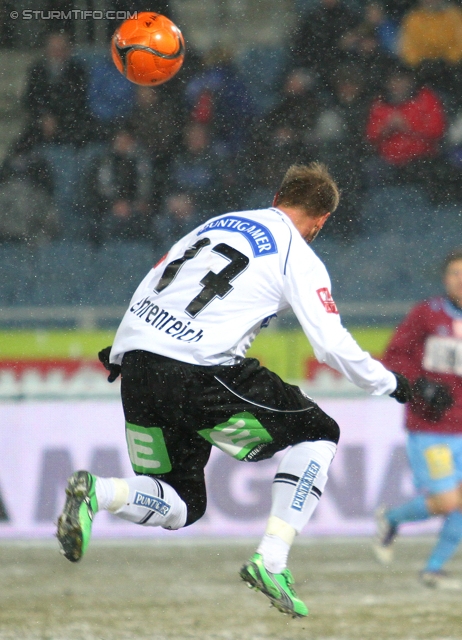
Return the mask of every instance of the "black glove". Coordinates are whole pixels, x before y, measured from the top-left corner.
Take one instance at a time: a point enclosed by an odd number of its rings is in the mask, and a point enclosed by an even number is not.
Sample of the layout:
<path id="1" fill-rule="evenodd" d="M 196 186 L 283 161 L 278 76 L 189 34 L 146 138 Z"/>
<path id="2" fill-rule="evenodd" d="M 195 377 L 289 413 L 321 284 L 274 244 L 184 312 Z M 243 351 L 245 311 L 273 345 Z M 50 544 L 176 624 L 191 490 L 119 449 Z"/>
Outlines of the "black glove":
<path id="1" fill-rule="evenodd" d="M 438 420 L 442 417 L 443 413 L 454 404 L 454 400 L 447 386 L 442 384 L 437 383 L 424 377 L 420 377 L 416 381 L 413 388 L 416 400 L 419 405 L 431 411 L 431 419 Z"/>
<path id="2" fill-rule="evenodd" d="M 413 391 L 409 382 L 406 377 L 401 374 L 395 372 L 391 372 L 395 375 L 397 382 L 397 386 L 394 392 L 388 395 L 402 404 L 409 402 L 413 397 Z"/>
<path id="3" fill-rule="evenodd" d="M 121 373 L 121 369 L 120 365 L 110 363 L 109 359 L 112 346 L 109 346 L 102 350 L 98 354 L 98 358 L 105 368 L 107 370 L 110 372 L 107 379 L 110 383 L 114 382 Z"/>

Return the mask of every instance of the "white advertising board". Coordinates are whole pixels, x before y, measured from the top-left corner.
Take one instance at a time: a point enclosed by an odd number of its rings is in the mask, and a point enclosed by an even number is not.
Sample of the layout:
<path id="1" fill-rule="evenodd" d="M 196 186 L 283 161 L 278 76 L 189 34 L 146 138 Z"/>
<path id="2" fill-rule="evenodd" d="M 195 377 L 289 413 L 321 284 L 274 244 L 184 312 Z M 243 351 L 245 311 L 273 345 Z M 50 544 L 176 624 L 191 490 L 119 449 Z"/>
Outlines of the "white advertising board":
<path id="1" fill-rule="evenodd" d="M 0 537 L 53 537 L 55 529 L 55 522 L 63 504 L 66 479 L 72 471 L 83 468 L 104 476 L 128 477 L 133 475 L 126 449 L 123 414 L 119 401 L 82 401 L 78 402 L 29 402 L 0 404 Z M 320 406 L 339 422 L 342 434 L 338 452 L 331 468 L 327 487 L 312 520 L 303 535 L 370 535 L 373 531 L 373 513 L 378 504 L 397 504 L 413 495 L 412 479 L 406 461 L 402 406 L 388 398 L 363 397 L 352 399 L 327 399 L 319 401 Z M 220 535 L 258 536 L 263 532 L 270 505 L 271 485 L 280 454 L 272 459 L 258 463 L 240 463 L 214 449 L 206 470 L 208 490 L 208 506 L 206 516 L 192 526 L 175 533 L 128 523 L 106 513 L 97 514 L 93 535 L 101 537 Z M 409 525 L 406 529 L 409 533 L 431 531 L 434 523 Z"/>

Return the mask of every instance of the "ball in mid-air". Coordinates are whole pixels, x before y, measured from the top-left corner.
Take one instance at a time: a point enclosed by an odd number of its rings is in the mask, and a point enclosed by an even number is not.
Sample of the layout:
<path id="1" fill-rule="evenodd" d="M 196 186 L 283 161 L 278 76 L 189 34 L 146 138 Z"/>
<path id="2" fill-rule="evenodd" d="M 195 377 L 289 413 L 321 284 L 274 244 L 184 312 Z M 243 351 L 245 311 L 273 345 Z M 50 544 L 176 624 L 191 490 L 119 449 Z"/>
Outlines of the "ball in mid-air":
<path id="1" fill-rule="evenodd" d="M 180 69 L 183 63 L 185 52 L 184 40 L 180 29 L 167 17 L 154 12 L 139 12 L 136 17 L 125 20 L 117 29 L 112 37 L 111 50 L 113 60 L 118 70 L 130 81 L 140 85 L 149 86 L 155 86 L 170 80 Z"/>

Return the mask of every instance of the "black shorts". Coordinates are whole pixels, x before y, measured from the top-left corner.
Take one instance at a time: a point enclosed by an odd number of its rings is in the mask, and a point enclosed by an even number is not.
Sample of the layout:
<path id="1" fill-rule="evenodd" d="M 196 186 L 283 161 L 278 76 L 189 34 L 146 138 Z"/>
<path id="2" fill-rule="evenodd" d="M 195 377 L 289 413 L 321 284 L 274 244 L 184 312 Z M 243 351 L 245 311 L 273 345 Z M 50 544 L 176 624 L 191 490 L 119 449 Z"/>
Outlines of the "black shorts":
<path id="1" fill-rule="evenodd" d="M 125 354 L 122 363 L 122 400 L 127 426 L 127 440 L 130 457 L 135 473 L 154 476 L 163 479 L 175 488 L 188 506 L 188 525 L 198 519 L 205 512 L 206 500 L 204 472 L 213 444 L 240 461 L 257 461 L 271 457 L 275 453 L 289 446 L 305 441 L 328 440 L 337 443 L 339 438 L 339 426 L 297 387 L 284 382 L 276 374 L 261 366 L 256 359 L 245 358 L 239 364 L 231 366 L 199 366 L 181 362 L 144 351 L 132 351 Z"/>

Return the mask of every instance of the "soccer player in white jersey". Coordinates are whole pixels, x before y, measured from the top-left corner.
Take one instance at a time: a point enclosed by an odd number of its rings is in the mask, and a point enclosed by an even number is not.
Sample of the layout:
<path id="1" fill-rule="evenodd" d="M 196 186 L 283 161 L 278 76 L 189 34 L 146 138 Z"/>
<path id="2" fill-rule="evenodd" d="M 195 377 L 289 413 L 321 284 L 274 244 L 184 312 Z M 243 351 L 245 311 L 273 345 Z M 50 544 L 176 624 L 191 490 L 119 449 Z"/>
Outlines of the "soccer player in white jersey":
<path id="1" fill-rule="evenodd" d="M 292 307 L 319 361 L 327 363 L 372 395 L 388 394 L 404 403 L 412 396 L 406 378 L 388 370 L 360 348 L 341 323 L 331 292 L 330 278 L 323 264 L 309 246 L 339 203 L 338 188 L 323 165 L 290 166 L 270 208 L 221 215 L 208 221 L 178 241 L 161 261 L 150 270 L 135 292 L 117 332 L 113 346 L 99 353 L 113 381 L 121 370 L 121 390 L 129 454 L 135 478 L 101 478 L 80 470 L 69 478 L 66 501 L 58 523 L 57 536 L 64 556 L 75 563 L 84 555 L 89 542 L 93 515 L 103 509 L 142 526 L 157 526 L 173 530 L 193 524 L 206 510 L 205 467 L 213 445 L 242 462 L 258 462 L 286 449 L 274 478 L 271 510 L 264 535 L 256 551 L 240 570 L 241 579 L 265 594 L 280 611 L 298 617 L 308 615 L 307 607 L 296 595 L 287 562 L 290 546 L 309 520 L 323 492 L 339 438 L 339 425 L 297 387 L 290 385 L 244 354 L 261 328 L 282 310 Z"/>

